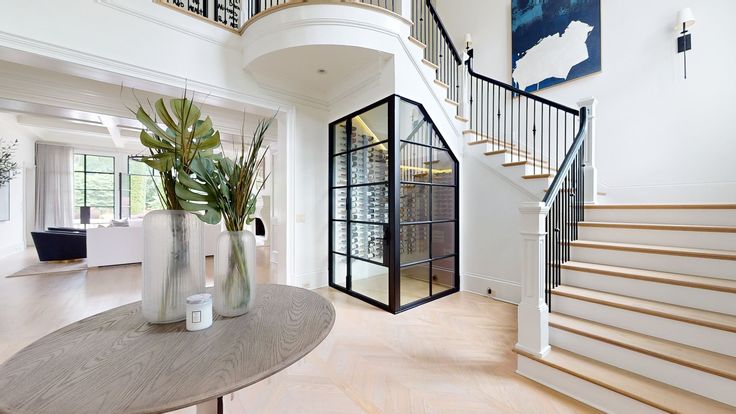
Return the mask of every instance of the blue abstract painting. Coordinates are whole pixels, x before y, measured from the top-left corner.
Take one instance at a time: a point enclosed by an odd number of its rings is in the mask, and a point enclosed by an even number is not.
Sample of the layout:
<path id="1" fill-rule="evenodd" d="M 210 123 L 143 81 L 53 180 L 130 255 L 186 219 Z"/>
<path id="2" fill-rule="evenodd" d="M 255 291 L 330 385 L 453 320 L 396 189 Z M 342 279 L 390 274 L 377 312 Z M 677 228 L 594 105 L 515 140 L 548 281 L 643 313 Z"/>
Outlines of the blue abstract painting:
<path id="1" fill-rule="evenodd" d="M 531 92 L 600 71 L 601 67 L 601 27 L 600 0 L 512 0 L 512 80 L 514 85 L 525 91 Z"/>

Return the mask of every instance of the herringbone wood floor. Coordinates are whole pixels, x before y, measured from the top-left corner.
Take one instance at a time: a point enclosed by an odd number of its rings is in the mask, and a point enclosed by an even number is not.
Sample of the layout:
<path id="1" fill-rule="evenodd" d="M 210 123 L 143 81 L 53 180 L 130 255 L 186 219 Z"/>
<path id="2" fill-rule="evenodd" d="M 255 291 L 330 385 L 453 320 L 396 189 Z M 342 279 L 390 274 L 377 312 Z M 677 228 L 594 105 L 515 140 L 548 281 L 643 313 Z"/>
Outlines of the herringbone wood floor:
<path id="1" fill-rule="evenodd" d="M 468 293 L 459 293 L 395 316 L 326 287 L 317 291 L 334 302 L 337 312 L 336 324 L 330 336 L 314 351 L 300 362 L 271 378 L 225 398 L 225 412 L 229 414 L 336 413 L 520 413 L 581 413 L 594 412 L 590 408 L 515 374 L 515 356 L 511 351 L 516 335 L 516 310 L 514 306 Z M 6 312 L 0 312 L 0 362 L 40 337 L 78 319 L 139 299 L 141 284 L 140 265 L 90 270 L 86 273 L 0 278 Z M 3 275 L 13 273 L 36 259 L 32 250 L 0 260 Z M 260 282 L 268 281 L 270 273 L 268 268 L 260 267 Z M 194 413 L 194 408 L 176 413 Z"/>

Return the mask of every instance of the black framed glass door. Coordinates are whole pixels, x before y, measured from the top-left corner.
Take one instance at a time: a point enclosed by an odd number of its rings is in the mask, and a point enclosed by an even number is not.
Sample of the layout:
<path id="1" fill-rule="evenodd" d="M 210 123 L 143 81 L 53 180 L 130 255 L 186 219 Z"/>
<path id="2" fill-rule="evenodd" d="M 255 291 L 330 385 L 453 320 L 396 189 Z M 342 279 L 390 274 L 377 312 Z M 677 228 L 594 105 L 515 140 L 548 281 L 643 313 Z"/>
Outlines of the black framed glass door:
<path id="1" fill-rule="evenodd" d="M 331 286 L 394 313 L 402 311 L 458 290 L 457 160 L 447 147 L 421 106 L 397 96 L 392 96 L 330 124 L 330 203 L 329 266 Z"/>

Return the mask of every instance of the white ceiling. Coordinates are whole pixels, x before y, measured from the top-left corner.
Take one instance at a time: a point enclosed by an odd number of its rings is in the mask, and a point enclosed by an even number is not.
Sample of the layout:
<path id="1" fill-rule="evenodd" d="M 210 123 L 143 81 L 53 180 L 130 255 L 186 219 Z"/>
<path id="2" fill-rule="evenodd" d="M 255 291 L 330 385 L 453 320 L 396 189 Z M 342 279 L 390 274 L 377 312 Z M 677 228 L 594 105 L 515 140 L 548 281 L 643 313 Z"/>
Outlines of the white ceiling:
<path id="1" fill-rule="evenodd" d="M 318 45 L 320 46 L 307 46 L 284 49 L 261 57 L 248 66 L 248 71 L 262 86 L 290 94 L 328 102 L 334 99 L 352 85 L 363 81 L 368 77 L 380 72 L 380 67 L 390 57 L 375 50 L 352 47 Z"/>
<path id="2" fill-rule="evenodd" d="M 44 141 L 80 144 L 98 147 L 121 148 L 136 150 L 142 148 L 138 140 L 141 126 L 129 108 L 136 108 L 139 101 L 145 108 L 161 96 L 141 90 L 133 90 L 125 87 L 8 62 L 0 61 L 0 113 L 14 117 L 19 125 L 32 131 Z M 201 107 L 202 113 L 211 117 L 216 129 L 220 130 L 224 142 L 239 142 L 242 129 L 248 141 L 258 121 L 269 111 L 260 110 L 260 115 L 202 103 L 213 102 L 206 96 L 196 95 L 195 100 Z M 277 126 L 275 122 L 267 135 L 267 140 L 273 142 L 277 141 Z"/>

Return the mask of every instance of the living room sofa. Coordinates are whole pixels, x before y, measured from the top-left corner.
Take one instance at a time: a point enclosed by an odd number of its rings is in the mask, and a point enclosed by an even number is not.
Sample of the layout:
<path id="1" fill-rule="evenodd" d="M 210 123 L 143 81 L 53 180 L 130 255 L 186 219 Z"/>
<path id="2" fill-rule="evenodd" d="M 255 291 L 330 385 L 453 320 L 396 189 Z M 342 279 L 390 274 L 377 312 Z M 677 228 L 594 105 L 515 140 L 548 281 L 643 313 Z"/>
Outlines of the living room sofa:
<path id="1" fill-rule="evenodd" d="M 120 227 L 88 228 L 87 233 L 86 247 L 87 251 L 87 267 L 94 267 L 138 263 L 142 263 L 143 258 L 144 229 L 141 221 L 136 222 L 131 219 L 130 226 Z M 216 240 L 221 231 L 220 225 L 213 225 L 203 224 L 203 232 L 205 257 L 214 255 L 216 248 Z"/>

